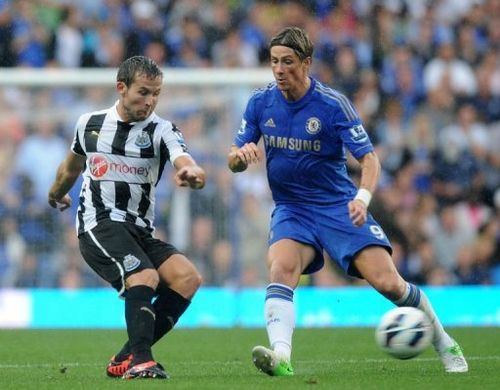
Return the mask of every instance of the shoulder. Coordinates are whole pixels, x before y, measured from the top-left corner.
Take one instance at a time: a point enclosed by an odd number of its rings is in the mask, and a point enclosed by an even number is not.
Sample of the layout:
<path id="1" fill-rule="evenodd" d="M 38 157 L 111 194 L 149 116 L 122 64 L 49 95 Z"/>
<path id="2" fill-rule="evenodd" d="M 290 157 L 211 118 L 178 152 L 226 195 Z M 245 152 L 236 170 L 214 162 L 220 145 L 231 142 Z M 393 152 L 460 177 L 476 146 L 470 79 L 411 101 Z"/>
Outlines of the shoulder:
<path id="1" fill-rule="evenodd" d="M 155 114 L 150 118 L 149 124 L 154 123 L 155 133 L 157 132 L 161 138 L 169 139 L 173 137 L 177 139 L 183 137 L 180 129 L 176 125 L 175 123 L 171 121 L 161 117 Z"/>
<path id="2" fill-rule="evenodd" d="M 352 103 L 349 98 L 342 93 L 337 90 L 325 85 L 318 81 L 315 82 L 314 90 L 316 98 L 320 100 L 324 104 L 328 105 L 333 111 L 334 109 L 333 115 L 335 116 L 339 114 L 343 115 L 349 120 L 355 120 L 358 116 L 358 115 Z"/>
<path id="3" fill-rule="evenodd" d="M 154 112 L 146 119 L 142 122 L 138 122 L 138 125 L 136 126 L 136 130 L 144 131 L 153 134 L 160 135 L 171 132 L 174 126 L 172 122 L 168 120 L 161 117 Z"/>
<path id="4" fill-rule="evenodd" d="M 271 82 L 265 87 L 254 89 L 250 97 L 250 102 L 258 103 L 259 102 L 266 101 L 271 98 L 273 97 L 275 89 L 277 88 L 276 82 Z"/>
<path id="5" fill-rule="evenodd" d="M 88 125 L 87 124 L 99 121 L 102 123 L 104 119 L 110 110 L 110 108 L 105 108 L 107 109 L 103 109 L 85 113 L 81 115 L 80 116 L 77 121 L 77 127 L 80 128 L 84 128 Z"/>

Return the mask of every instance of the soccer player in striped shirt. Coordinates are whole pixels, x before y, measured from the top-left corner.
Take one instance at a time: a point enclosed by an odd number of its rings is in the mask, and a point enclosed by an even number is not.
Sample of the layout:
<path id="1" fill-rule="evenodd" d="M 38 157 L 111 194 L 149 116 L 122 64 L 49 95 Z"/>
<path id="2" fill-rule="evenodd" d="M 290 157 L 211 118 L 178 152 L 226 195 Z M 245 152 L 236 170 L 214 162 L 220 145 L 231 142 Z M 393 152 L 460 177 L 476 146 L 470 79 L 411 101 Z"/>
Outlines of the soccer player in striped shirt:
<path id="1" fill-rule="evenodd" d="M 434 330 L 433 344 L 441 359 L 447 372 L 467 372 L 468 366 L 459 345 L 445 332 L 426 295 L 416 286 L 406 282 L 399 274 L 391 258 L 391 246 L 383 230 L 367 211 L 372 195 L 376 188 L 380 170 L 379 160 L 355 109 L 346 97 L 309 76 L 313 51 L 313 46 L 305 32 L 297 27 L 287 27 L 270 40 L 270 60 L 275 81 L 265 88 L 256 90 L 249 100 L 242 122 L 228 156 L 228 165 L 232 172 L 240 172 L 264 159 L 257 144 L 261 138 L 265 148 L 267 175 L 275 206 L 271 219 L 268 258 L 270 283 L 267 288 L 264 312 L 270 347 L 257 346 L 252 350 L 254 365 L 265 373 L 275 376 L 294 375 L 291 363 L 292 337 L 295 321 L 293 296 L 301 275 L 318 271 L 324 265 L 323 250 L 349 275 L 362 277 L 380 293 L 398 306 L 412 306 L 423 310 L 431 320 Z M 347 174 L 345 148 L 357 159 L 361 166 L 361 177 L 358 189 Z"/>
<path id="2" fill-rule="evenodd" d="M 169 377 L 162 366 L 153 359 L 151 346 L 170 330 L 187 308 L 202 280 L 193 263 L 173 246 L 154 237 L 155 188 L 159 184 L 165 164 L 169 161 L 175 169 L 175 181 L 177 185 L 201 190 L 205 183 L 205 173 L 189 154 L 181 132 L 174 124 L 156 115 L 154 111 L 160 95 L 163 77 L 162 71 L 151 59 L 141 56 L 126 59 L 118 69 L 116 87 L 120 99 L 111 107 L 82 115 L 77 121 L 74 140 L 67 156 L 58 169 L 55 181 L 49 191 L 48 199 L 50 206 L 64 210 L 72 205 L 68 192 L 83 171 L 83 179 L 76 221 L 80 249 L 84 259 L 94 271 L 113 286 L 125 300 L 125 312 L 128 340 L 107 366 L 106 372 L 110 377 L 164 379 Z"/>

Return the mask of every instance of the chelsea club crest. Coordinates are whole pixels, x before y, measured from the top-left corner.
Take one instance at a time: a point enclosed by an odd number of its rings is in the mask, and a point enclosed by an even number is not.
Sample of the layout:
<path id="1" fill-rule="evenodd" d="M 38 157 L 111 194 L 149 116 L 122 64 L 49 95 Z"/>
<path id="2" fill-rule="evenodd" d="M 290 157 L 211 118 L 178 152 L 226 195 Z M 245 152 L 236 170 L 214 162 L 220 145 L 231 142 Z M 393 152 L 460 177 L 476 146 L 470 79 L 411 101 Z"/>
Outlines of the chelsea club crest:
<path id="1" fill-rule="evenodd" d="M 312 135 L 317 134 L 321 129 L 321 123 L 319 119 L 315 117 L 312 117 L 308 119 L 305 126 L 307 132 Z"/>
<path id="2" fill-rule="evenodd" d="M 147 133 L 143 131 L 136 137 L 135 144 L 135 145 L 142 149 L 142 148 L 146 148 L 151 146 L 151 139 L 148 133 Z"/>

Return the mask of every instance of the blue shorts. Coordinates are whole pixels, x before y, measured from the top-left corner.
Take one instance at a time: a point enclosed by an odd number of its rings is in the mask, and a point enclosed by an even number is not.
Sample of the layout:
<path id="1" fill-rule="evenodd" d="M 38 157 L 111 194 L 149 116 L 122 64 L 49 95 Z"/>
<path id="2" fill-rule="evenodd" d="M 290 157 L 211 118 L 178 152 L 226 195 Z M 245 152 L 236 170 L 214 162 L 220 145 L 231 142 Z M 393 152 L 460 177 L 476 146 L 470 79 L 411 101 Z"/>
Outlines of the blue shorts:
<path id="1" fill-rule="evenodd" d="M 308 206 L 284 204 L 276 206 L 272 214 L 269 241 L 269 246 L 282 239 L 290 239 L 313 246 L 316 250 L 316 255 L 312 263 L 304 270 L 304 274 L 314 273 L 322 268 L 324 264 L 323 250 L 348 274 L 359 277 L 359 273 L 350 267 L 352 262 L 359 251 L 368 246 L 382 246 L 392 255 L 392 248 L 383 230 L 369 213 L 365 225 L 358 227 L 353 225 L 348 213 L 348 209 L 346 204 L 338 206 Z"/>

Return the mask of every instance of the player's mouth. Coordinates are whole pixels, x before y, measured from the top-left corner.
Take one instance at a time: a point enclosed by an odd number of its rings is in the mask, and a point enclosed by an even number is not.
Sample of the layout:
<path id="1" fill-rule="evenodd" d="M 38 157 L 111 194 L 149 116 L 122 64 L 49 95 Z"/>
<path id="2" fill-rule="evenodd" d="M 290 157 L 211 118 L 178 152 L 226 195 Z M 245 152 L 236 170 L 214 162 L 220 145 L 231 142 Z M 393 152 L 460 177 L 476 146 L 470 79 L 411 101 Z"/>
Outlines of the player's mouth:
<path id="1" fill-rule="evenodd" d="M 141 118 L 145 118 L 144 119 L 148 117 L 150 112 L 150 109 L 143 109 L 145 110 L 141 110 L 137 111 L 137 116 Z"/>

